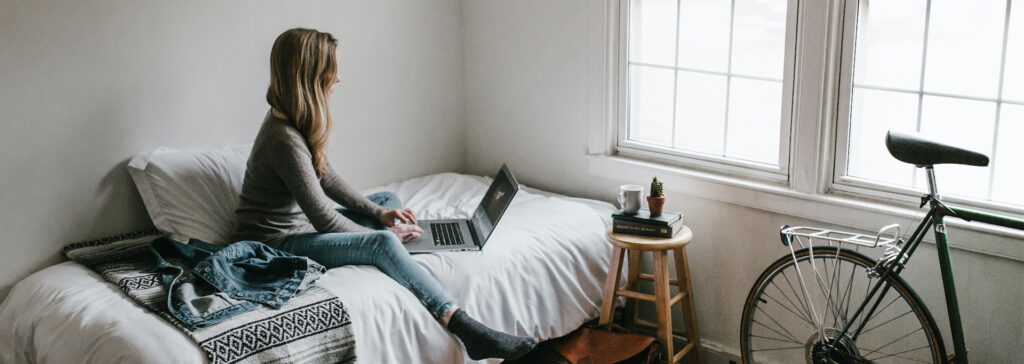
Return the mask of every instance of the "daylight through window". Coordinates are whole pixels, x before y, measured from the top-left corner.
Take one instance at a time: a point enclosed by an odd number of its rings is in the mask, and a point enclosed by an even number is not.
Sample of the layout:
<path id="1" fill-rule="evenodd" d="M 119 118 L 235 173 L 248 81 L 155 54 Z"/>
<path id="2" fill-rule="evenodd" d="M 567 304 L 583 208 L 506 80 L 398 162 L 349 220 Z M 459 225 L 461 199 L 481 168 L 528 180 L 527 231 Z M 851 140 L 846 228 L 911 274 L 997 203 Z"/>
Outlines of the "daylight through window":
<path id="1" fill-rule="evenodd" d="M 786 71 L 787 22 L 791 16 L 786 0 L 630 0 L 628 6 L 627 58 L 625 64 L 627 90 L 623 104 L 626 109 L 618 145 L 689 157 L 698 157 L 726 163 L 735 162 L 778 170 L 781 158 L 788 155 L 789 98 L 785 94 Z"/>
<path id="2" fill-rule="evenodd" d="M 853 51 L 852 87 L 847 86 L 849 105 L 848 114 L 839 116 L 849 121 L 841 131 L 847 133 L 846 143 L 845 169 L 838 168 L 839 178 L 854 184 L 924 188 L 925 180 L 921 170 L 895 160 L 886 151 L 883 141 L 886 130 L 916 131 L 943 142 L 972 149 L 990 156 L 991 162 L 988 168 L 946 165 L 937 166 L 940 192 L 969 198 L 1024 205 L 1024 142 L 1024 56 L 1024 0 L 906 0 L 898 1 L 860 0 L 856 16 L 856 30 Z"/>

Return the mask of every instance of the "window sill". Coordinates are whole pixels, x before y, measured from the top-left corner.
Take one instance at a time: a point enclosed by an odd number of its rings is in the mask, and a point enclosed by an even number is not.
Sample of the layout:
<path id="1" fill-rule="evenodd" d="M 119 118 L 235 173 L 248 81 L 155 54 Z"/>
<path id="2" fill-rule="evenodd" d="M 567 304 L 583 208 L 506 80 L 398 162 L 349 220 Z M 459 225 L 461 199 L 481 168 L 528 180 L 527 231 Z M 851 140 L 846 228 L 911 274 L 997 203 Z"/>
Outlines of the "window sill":
<path id="1" fill-rule="evenodd" d="M 621 180 L 622 176 L 655 174 L 669 186 L 686 186 L 686 190 L 674 190 L 688 195 L 846 227 L 863 231 L 872 231 L 893 222 L 901 223 L 903 229 L 907 229 L 906 224 L 913 218 L 914 224 L 918 223 L 924 211 L 858 199 L 852 197 L 832 194 L 819 195 L 797 192 L 783 184 L 761 182 L 691 170 L 669 165 L 616 156 L 592 155 L 588 157 L 588 174 L 613 180 Z M 951 228 L 950 248 L 1024 262 L 1024 232 L 978 223 L 970 223 L 948 218 L 947 223 Z M 934 245 L 934 237 L 929 233 L 924 241 Z"/>

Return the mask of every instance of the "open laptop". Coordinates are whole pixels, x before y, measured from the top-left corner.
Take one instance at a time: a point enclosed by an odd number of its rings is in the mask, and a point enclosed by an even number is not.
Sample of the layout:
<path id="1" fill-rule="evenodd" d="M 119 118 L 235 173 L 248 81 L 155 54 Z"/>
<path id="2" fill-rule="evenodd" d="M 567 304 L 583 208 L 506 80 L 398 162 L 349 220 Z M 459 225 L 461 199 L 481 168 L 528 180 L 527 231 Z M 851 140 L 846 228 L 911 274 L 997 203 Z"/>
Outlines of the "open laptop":
<path id="1" fill-rule="evenodd" d="M 507 166 L 503 164 L 499 172 L 495 177 L 477 208 L 470 219 L 419 220 L 418 224 L 423 230 L 422 235 L 403 244 L 410 253 L 422 253 L 440 251 L 472 251 L 481 250 L 498 222 L 512 201 L 520 187 Z"/>

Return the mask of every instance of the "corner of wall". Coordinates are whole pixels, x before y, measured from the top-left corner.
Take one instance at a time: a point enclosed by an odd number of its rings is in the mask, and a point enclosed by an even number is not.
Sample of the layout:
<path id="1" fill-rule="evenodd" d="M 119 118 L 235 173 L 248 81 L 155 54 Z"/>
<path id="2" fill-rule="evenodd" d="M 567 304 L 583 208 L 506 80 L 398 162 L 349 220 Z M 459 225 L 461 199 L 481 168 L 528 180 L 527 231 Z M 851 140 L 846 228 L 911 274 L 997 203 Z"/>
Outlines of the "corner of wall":
<path id="1" fill-rule="evenodd" d="M 466 41 L 465 42 L 466 34 L 465 7 L 468 0 L 455 0 L 457 3 L 459 14 L 458 13 L 459 29 L 458 39 L 460 55 L 459 59 L 460 63 L 459 68 L 460 72 L 461 84 L 459 99 L 461 100 L 459 119 L 459 140 L 462 146 L 458 173 L 468 173 L 470 163 L 469 158 L 470 154 L 469 145 L 469 139 L 467 130 L 469 125 L 467 94 L 468 84 L 466 66 L 467 62 Z"/>

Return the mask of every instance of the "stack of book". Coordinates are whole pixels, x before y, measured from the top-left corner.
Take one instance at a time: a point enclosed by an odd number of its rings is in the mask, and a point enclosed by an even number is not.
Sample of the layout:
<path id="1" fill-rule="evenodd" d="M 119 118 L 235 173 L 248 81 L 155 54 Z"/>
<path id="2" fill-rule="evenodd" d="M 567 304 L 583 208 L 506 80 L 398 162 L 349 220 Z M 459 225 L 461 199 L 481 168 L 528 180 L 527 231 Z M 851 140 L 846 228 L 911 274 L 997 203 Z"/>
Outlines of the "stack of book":
<path id="1" fill-rule="evenodd" d="M 668 238 L 672 237 L 682 229 L 683 223 L 683 215 L 678 212 L 664 211 L 660 216 L 654 217 L 650 217 L 650 211 L 646 209 L 641 209 L 635 214 L 625 214 L 620 210 L 612 214 L 613 222 L 613 233 L 621 233 L 657 237 Z"/>

